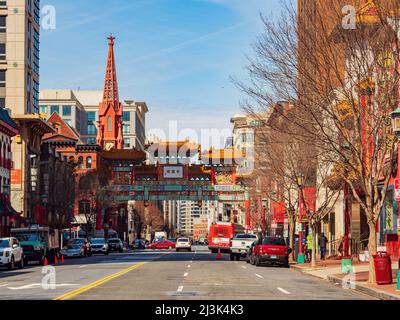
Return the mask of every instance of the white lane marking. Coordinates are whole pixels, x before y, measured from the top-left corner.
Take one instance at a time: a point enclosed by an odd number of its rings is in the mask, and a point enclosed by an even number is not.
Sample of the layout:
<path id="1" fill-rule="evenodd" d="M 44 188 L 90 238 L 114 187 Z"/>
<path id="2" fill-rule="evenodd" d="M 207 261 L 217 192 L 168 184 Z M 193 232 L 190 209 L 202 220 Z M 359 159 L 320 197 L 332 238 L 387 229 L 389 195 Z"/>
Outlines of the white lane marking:
<path id="1" fill-rule="evenodd" d="M 264 277 L 258 274 L 254 274 L 259 278 L 263 278 Z"/>
<path id="2" fill-rule="evenodd" d="M 79 268 L 84 268 L 88 266 L 86 265 L 81 265 L 83 266 L 79 266 Z"/>
<path id="3" fill-rule="evenodd" d="M 279 287 L 277 289 L 283 293 L 288 295 L 291 294 L 291 293 Z"/>
<path id="4" fill-rule="evenodd" d="M 5 287 L 9 284 L 7 283 L 3 283 L 1 284 L 0 285 L 0 289 L 1 287 Z"/>
<path id="5" fill-rule="evenodd" d="M 246 266 L 242 266 L 243 269 L 247 269 L 247 267 Z"/>
<path id="6" fill-rule="evenodd" d="M 7 289 L 12 290 L 24 290 L 38 288 L 42 287 L 42 284 L 40 283 L 34 283 L 32 284 L 26 285 L 18 287 L 7 287 Z M 81 286 L 78 284 L 56 284 L 56 286 L 57 288 L 62 287 Z"/>
<path id="7" fill-rule="evenodd" d="M 186 266 L 189 268 L 191 268 L 191 265 Z"/>
<path id="8" fill-rule="evenodd" d="M 186 273 L 185 272 L 184 277 L 187 277 L 188 275 L 188 273 Z"/>
<path id="9" fill-rule="evenodd" d="M 233 262 L 236 264 L 238 264 L 238 261 Z"/>
<path id="10" fill-rule="evenodd" d="M 182 292 L 184 287 L 183 286 L 179 286 L 177 290 L 177 292 Z"/>

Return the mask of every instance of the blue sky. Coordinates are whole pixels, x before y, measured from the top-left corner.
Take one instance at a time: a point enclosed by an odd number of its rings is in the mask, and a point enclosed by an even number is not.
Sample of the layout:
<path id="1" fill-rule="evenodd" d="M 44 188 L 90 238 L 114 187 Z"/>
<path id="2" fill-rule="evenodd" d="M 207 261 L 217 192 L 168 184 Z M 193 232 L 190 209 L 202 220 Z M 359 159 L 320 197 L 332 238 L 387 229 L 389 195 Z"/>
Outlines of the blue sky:
<path id="1" fill-rule="evenodd" d="M 229 118 L 240 110 L 239 103 L 242 95 L 229 80 L 230 76 L 239 78 L 245 76 L 246 53 L 251 53 L 250 45 L 261 31 L 260 12 L 267 13 L 278 10 L 280 0 L 81 0 L 44 0 L 41 5 L 52 5 L 56 8 L 57 18 L 57 29 L 52 31 L 42 30 L 41 37 L 41 88 L 102 89 L 107 51 L 107 36 L 111 31 L 116 37 L 116 47 L 117 71 L 121 98 L 147 102 L 150 109 L 147 120 L 147 129 L 159 128 L 167 130 L 169 120 L 177 120 L 179 129 L 190 128 L 198 131 L 202 128 L 230 128 Z"/>

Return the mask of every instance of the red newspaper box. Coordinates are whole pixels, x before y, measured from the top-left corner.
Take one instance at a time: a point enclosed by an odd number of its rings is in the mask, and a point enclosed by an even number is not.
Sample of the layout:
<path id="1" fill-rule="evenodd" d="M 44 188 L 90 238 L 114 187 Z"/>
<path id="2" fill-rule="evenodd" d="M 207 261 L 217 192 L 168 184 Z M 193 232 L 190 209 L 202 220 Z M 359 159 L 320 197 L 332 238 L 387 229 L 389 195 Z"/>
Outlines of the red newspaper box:
<path id="1" fill-rule="evenodd" d="M 375 270 L 376 282 L 379 285 L 392 284 L 393 282 L 392 273 L 391 260 L 390 256 L 391 255 L 386 252 L 377 252 L 377 254 L 373 255 L 374 261 Z"/>

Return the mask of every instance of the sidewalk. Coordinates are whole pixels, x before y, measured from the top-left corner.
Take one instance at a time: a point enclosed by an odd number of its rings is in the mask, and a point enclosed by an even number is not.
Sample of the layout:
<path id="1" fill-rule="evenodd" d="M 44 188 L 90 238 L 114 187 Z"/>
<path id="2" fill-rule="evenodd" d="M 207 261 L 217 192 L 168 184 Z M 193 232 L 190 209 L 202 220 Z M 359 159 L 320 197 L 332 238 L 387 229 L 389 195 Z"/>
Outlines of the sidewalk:
<path id="1" fill-rule="evenodd" d="M 369 264 L 353 260 L 353 269 L 355 274 L 349 276 L 341 272 L 341 260 L 327 260 L 325 261 L 318 261 L 317 266 L 313 268 L 310 263 L 302 264 L 292 264 L 291 267 L 303 273 L 323 279 L 334 283 L 338 285 L 343 285 L 347 287 L 382 300 L 400 300 L 400 291 L 396 290 L 397 286 L 397 279 L 398 263 L 393 263 L 392 265 L 394 285 L 373 285 L 368 283 L 368 272 Z"/>

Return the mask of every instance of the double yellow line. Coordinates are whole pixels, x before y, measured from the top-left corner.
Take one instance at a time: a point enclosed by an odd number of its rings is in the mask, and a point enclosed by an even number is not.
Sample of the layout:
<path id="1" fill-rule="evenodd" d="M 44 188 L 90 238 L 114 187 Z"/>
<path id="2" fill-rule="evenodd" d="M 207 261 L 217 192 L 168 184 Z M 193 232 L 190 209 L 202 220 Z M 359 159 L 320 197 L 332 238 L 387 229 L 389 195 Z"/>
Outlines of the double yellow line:
<path id="1" fill-rule="evenodd" d="M 135 269 L 136 269 L 146 264 L 148 262 L 142 262 L 120 271 L 116 273 L 101 279 L 89 284 L 77 289 L 60 296 L 57 297 L 53 300 L 67 300 L 88 291 L 92 289 L 124 275 Z"/>

